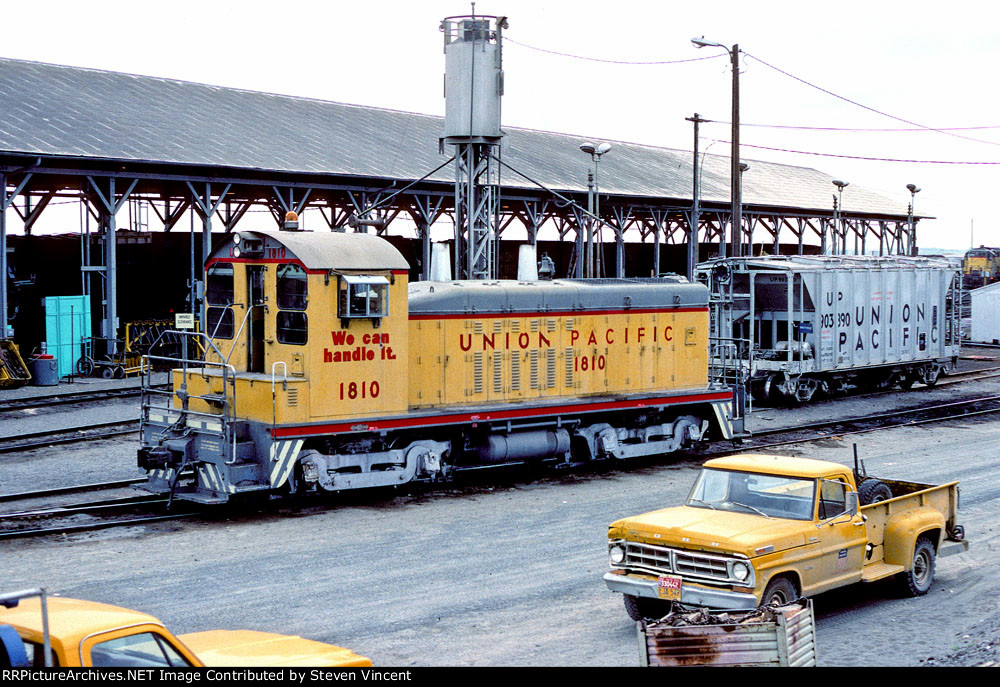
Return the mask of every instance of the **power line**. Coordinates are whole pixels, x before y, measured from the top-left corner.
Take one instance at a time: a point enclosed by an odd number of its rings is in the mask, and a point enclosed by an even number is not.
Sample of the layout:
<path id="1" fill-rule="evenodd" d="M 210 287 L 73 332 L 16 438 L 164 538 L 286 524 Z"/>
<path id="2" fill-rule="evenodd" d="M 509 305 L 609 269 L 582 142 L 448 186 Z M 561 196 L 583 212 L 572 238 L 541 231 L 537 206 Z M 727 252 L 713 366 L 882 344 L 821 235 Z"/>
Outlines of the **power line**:
<path id="1" fill-rule="evenodd" d="M 588 61 L 611 64 L 652 66 L 650 65 L 666 65 L 692 62 L 715 59 L 723 56 L 723 54 L 677 60 L 659 61 L 638 61 L 616 60 L 597 58 L 566 53 L 532 46 L 512 39 L 505 35 L 504 41 L 536 51 L 558 56 Z"/>
<path id="2" fill-rule="evenodd" d="M 1000 165 L 1000 162 L 992 161 L 953 161 L 931 160 L 904 159 L 863 156 L 855 156 L 842 154 L 824 153 L 812 151 L 805 151 L 749 144 L 741 143 L 741 147 L 760 149 L 789 153 L 859 160 L 887 162 L 894 162 L 924 164 L 961 165 L 980 165 L 993 166 Z M 723 143 L 729 143 L 728 141 L 718 140 Z"/>
<path id="3" fill-rule="evenodd" d="M 769 128 L 776 129 L 813 131 L 850 132 L 873 132 L 877 133 L 936 132 L 1000 129 L 1000 125 L 956 127 L 938 127 L 933 129 L 923 128 L 877 128 L 873 127 L 865 128 L 828 127 L 814 126 L 768 124 L 760 123 L 747 123 L 741 122 L 741 127 Z M 730 124 L 730 122 L 715 120 L 704 120 L 709 123 Z"/>
<path id="4" fill-rule="evenodd" d="M 869 111 L 924 130 L 935 131 L 951 136 L 979 143 L 1000 146 L 1000 143 L 973 138 L 953 133 L 947 130 L 926 126 L 876 109 L 845 97 L 807 81 L 766 62 L 755 56 L 744 52 L 745 56 L 756 61 L 765 66 L 803 84 L 839 99 Z"/>

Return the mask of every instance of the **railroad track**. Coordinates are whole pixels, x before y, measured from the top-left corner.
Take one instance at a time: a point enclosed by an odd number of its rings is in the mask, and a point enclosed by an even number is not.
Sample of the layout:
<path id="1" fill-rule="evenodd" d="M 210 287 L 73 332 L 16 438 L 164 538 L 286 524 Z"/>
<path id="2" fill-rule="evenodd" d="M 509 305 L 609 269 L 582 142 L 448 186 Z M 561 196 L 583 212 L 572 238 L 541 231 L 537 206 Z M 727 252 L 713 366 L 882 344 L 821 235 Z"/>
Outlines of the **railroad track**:
<path id="1" fill-rule="evenodd" d="M 1000 412 L 1000 394 L 956 401 L 876 413 L 865 415 L 777 428 L 756 432 L 742 443 L 740 450 L 755 449 L 803 443 L 833 436 L 843 436 L 899 427 L 906 427 L 976 417 Z M 780 441 L 767 441 L 768 437 L 797 434 L 806 433 L 804 437 Z"/>
<path id="2" fill-rule="evenodd" d="M 139 429 L 140 421 L 136 419 L 123 420 L 107 422 L 21 434 L 13 436 L 0 437 L 0 453 L 8 453 L 55 445 L 97 440 L 135 433 Z"/>
<path id="3" fill-rule="evenodd" d="M 161 496 L 150 495 L 97 500 L 64 506 L 47 507 L 30 510 L 15 510 L 0 514 L 0 539 L 24 538 L 149 524 L 195 516 L 206 512 L 184 503 L 181 510 L 167 512 L 168 499 Z M 841 419 L 764 430 L 743 441 L 739 450 L 758 450 L 803 443 L 833 436 L 843 436 L 899 427 L 907 427 L 982 416 L 1000 412 L 1000 394 Z M 0 495 L 0 503 L 85 491 L 128 486 L 143 480 L 138 479 L 16 494 Z M 718 442 L 693 458 L 701 460 L 734 452 L 732 444 Z M 776 441 L 772 439 L 786 435 L 793 438 Z"/>
<path id="4" fill-rule="evenodd" d="M 169 499 L 161 495 L 144 495 L 118 496 L 92 500 L 66 505 L 46 505 L 39 507 L 0 512 L 0 540 L 99 530 L 127 526 L 133 526 L 183 518 L 197 515 L 200 511 L 194 509 L 168 510 Z M 121 489 L 143 481 L 143 478 L 110 482 L 0 495 L 0 502 L 13 503 L 36 500 L 42 498 L 95 491 Z"/>
<path id="5" fill-rule="evenodd" d="M 126 389 L 108 389 L 40 395 L 13 399 L 4 399 L 0 404 L 0 413 L 39 409 L 55 406 L 137 397 L 143 392 L 138 388 L 128 388 Z M 170 388 L 170 384 L 157 384 L 151 386 L 152 389 L 165 390 Z"/>

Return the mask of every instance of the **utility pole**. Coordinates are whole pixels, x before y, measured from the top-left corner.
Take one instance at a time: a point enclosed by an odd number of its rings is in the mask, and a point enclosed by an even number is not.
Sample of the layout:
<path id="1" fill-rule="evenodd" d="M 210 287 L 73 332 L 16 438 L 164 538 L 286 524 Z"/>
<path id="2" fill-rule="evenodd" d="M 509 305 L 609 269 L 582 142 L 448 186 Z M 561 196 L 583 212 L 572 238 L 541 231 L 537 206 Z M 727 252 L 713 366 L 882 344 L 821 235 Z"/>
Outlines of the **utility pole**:
<path id="1" fill-rule="evenodd" d="M 692 117 L 685 120 L 694 123 L 693 168 L 693 197 L 692 211 L 689 226 L 687 261 L 687 270 L 686 275 L 689 280 L 693 281 L 695 268 L 698 258 L 699 247 L 698 236 L 698 230 L 700 222 L 700 182 L 698 153 L 699 149 L 699 124 L 706 121 L 697 113 Z M 723 229 L 721 242 L 725 243 L 725 233 Z M 725 255 L 724 248 L 720 254 Z"/>

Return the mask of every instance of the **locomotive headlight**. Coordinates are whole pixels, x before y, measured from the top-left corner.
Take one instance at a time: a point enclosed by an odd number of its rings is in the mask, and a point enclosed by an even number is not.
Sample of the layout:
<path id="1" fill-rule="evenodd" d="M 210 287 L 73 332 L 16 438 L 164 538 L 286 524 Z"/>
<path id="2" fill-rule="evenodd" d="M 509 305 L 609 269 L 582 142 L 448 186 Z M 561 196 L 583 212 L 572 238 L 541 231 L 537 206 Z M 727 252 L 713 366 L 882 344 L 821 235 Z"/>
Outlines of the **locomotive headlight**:
<path id="1" fill-rule="evenodd" d="M 241 250 L 238 246 L 233 249 L 233 255 L 235 258 L 239 258 L 241 254 Z"/>
<path id="2" fill-rule="evenodd" d="M 234 232 L 232 235 L 233 242 L 236 246 L 237 245 L 241 242 L 241 235 L 238 233 Z"/>
<path id="3" fill-rule="evenodd" d="M 748 579 L 750 575 L 750 569 L 748 564 L 743 562 L 734 562 L 731 567 L 731 571 L 734 578 L 742 582 Z"/>
<path id="4" fill-rule="evenodd" d="M 625 550 L 623 546 L 619 544 L 614 544 L 609 549 L 609 559 L 612 565 L 619 565 L 625 560 Z"/>

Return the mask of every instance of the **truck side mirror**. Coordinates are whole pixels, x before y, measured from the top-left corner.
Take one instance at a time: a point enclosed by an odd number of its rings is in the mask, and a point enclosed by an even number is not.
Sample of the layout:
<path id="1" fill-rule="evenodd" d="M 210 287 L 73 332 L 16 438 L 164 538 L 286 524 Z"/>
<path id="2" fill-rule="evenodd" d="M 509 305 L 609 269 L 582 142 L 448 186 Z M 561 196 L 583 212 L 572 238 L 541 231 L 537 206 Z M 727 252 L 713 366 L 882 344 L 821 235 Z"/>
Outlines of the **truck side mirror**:
<path id="1" fill-rule="evenodd" d="M 854 491 L 848 491 L 846 494 L 846 508 L 848 513 L 852 516 L 856 515 L 858 513 L 859 505 L 858 493 Z"/>

